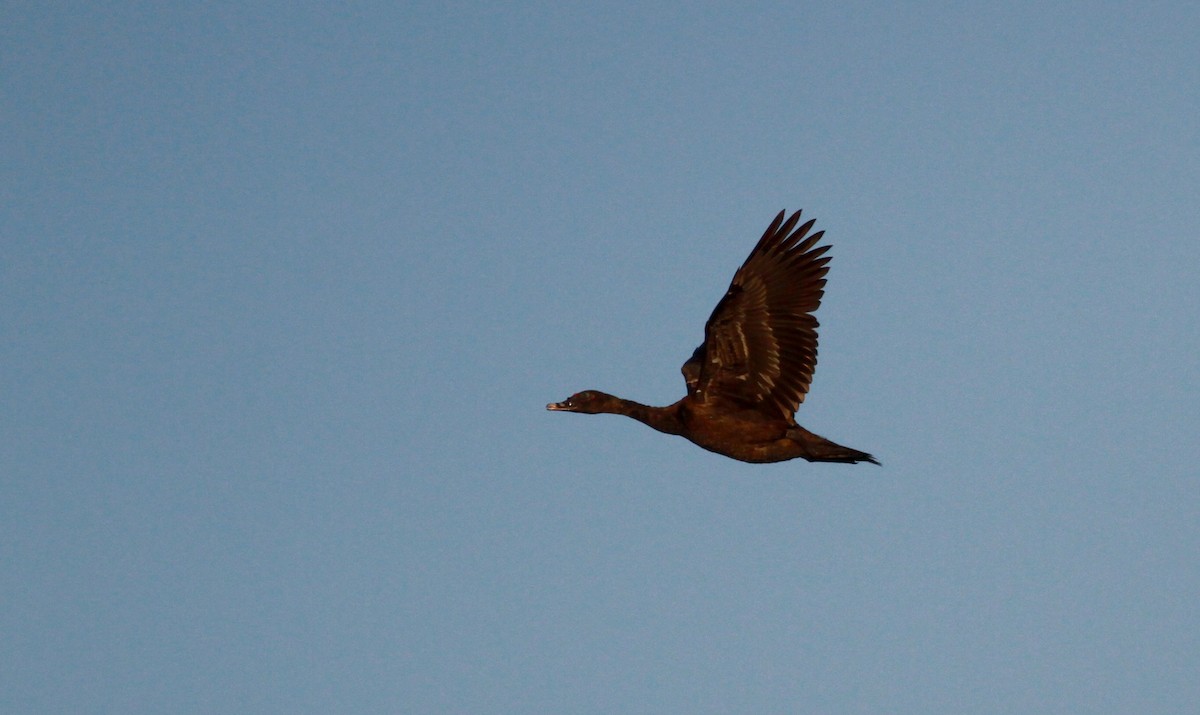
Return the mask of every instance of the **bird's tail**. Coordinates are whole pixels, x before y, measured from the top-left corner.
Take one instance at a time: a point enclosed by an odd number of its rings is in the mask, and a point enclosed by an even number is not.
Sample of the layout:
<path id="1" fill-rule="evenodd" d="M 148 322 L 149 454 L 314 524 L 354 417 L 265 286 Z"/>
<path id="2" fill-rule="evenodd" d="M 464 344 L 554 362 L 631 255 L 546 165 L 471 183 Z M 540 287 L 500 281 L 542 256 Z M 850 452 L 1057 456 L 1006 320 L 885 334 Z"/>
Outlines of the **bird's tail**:
<path id="1" fill-rule="evenodd" d="M 870 462 L 877 465 L 881 464 L 871 454 L 837 444 L 825 438 L 810 432 L 799 426 L 794 426 L 788 430 L 788 437 L 804 446 L 805 452 L 803 458 L 811 462 L 828 462 L 847 463 Z"/>

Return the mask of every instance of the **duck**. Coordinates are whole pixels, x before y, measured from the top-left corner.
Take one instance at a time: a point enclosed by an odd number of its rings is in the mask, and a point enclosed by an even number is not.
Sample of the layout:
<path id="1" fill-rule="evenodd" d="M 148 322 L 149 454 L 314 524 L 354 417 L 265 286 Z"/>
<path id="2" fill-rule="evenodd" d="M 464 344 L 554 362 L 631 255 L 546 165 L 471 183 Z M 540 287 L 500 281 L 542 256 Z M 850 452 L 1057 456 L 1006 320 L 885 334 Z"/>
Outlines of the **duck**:
<path id="1" fill-rule="evenodd" d="M 665 434 L 681 436 L 705 450 L 747 463 L 775 463 L 799 458 L 812 462 L 881 464 L 872 454 L 837 444 L 798 425 L 794 415 L 809 391 L 817 362 L 818 321 L 813 314 L 821 304 L 829 268 L 829 244 L 817 245 L 825 231 L 810 233 L 816 219 L 800 224 L 801 210 L 786 218 L 786 209 L 776 216 L 741 266 L 705 324 L 704 340 L 681 367 L 687 395 L 667 407 L 654 407 L 592 389 L 577 392 L 563 401 L 546 404 L 547 411 L 624 415 Z"/>

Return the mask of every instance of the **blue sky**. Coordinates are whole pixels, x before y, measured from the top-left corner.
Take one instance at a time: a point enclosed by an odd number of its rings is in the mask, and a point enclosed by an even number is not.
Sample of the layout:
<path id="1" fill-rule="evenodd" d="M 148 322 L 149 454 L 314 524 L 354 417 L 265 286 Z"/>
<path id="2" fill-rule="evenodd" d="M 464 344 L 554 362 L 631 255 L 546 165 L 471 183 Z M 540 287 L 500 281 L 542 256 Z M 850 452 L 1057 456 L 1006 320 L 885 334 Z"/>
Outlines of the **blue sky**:
<path id="1" fill-rule="evenodd" d="M 0 708 L 6 712 L 536 712 L 1143 713 L 1184 711 L 1200 700 L 1199 290 L 1200 12 L 1193 3 L 746 4 L 206 3 L 13 4 L 0 12 L 0 489 Z M 684 394 L 678 367 L 702 338 L 703 322 L 764 227 L 780 209 L 804 208 L 833 246 L 815 383 L 797 419 L 811 430 L 878 456 L 884 465 L 739 464 L 618 417 L 547 414 L 543 405 L 588 387 L 662 405 Z"/>

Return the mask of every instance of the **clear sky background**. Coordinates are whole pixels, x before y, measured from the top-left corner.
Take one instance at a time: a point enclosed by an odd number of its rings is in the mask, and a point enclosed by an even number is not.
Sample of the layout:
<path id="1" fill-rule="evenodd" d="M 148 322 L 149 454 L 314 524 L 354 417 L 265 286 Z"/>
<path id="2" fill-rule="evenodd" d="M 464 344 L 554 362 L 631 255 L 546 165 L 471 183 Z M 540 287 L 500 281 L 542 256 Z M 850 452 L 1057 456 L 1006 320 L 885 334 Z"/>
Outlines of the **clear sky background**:
<path id="1" fill-rule="evenodd" d="M 1180 713 L 1200 702 L 1200 41 L 1200 4 L 1188 3 L 834 3 L 8 3 L 0 16 L 0 711 L 8 713 L 771 713 Z M 780 209 L 804 208 L 833 245 L 815 384 L 797 419 L 818 434 L 877 455 L 884 465 L 739 464 L 620 417 L 546 413 L 543 405 L 588 387 L 659 405 L 683 396 L 679 366 L 701 340 L 704 321 L 761 232 Z"/>

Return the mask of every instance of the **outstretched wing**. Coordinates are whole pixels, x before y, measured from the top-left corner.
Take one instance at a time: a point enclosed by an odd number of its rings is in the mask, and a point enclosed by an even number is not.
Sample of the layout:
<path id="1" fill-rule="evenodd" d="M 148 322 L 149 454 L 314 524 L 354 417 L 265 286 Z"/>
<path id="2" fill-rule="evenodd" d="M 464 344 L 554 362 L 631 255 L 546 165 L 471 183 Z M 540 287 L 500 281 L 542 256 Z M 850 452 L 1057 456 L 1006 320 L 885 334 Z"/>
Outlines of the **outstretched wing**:
<path id="1" fill-rule="evenodd" d="M 791 418 L 808 391 L 817 361 L 817 321 L 812 314 L 820 305 L 830 258 L 823 255 L 830 246 L 814 247 L 824 231 L 805 237 L 814 223 L 813 219 L 796 228 L 801 214 L 799 210 L 785 221 L 786 211 L 777 216 L 739 270 L 705 326 L 705 341 L 682 368 L 690 393 L 702 399 L 726 399 L 770 414 Z"/>

